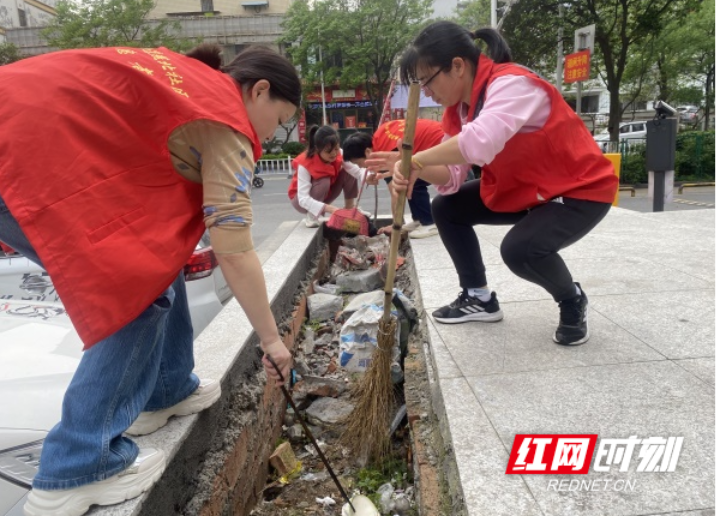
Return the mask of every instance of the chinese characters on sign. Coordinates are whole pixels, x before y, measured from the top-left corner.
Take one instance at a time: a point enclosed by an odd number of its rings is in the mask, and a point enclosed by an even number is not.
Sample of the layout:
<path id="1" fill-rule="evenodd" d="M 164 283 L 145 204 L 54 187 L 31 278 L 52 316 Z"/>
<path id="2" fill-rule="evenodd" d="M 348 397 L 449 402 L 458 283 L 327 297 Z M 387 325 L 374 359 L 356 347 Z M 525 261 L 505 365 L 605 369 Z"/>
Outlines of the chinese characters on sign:
<path id="1" fill-rule="evenodd" d="M 354 101 L 350 102 L 329 102 L 325 104 L 326 109 L 332 109 L 355 108 L 367 108 L 372 107 L 372 103 L 369 101 Z M 322 109 L 322 103 L 313 102 L 309 102 L 307 105 L 308 109 Z"/>
<path id="2" fill-rule="evenodd" d="M 588 49 L 565 56 L 564 77 L 564 83 L 571 83 L 588 80 L 590 77 L 590 50 Z"/>
<path id="3" fill-rule="evenodd" d="M 596 451 L 593 470 L 597 472 L 609 472 L 612 465 L 619 465 L 619 472 L 628 472 L 633 458 L 637 465 L 633 471 L 644 473 L 675 471 L 684 439 L 683 437 L 650 437 L 642 439 L 635 436 L 617 439 L 600 439 L 596 447 L 598 436 L 593 434 L 562 435 L 518 434 L 515 438 L 505 474 L 588 474 L 594 450 Z"/>

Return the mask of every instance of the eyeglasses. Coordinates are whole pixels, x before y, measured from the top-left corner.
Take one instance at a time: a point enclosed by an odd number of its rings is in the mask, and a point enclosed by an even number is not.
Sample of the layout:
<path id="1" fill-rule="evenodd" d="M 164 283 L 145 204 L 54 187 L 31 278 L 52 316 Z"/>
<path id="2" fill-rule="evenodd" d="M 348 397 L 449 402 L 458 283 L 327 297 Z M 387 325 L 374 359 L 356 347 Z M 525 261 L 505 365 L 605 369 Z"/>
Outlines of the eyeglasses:
<path id="1" fill-rule="evenodd" d="M 423 90 L 427 96 L 429 96 L 433 93 L 429 86 L 429 84 L 444 70 L 441 68 L 436 72 L 427 80 L 423 83 L 420 84 L 420 86 Z"/>

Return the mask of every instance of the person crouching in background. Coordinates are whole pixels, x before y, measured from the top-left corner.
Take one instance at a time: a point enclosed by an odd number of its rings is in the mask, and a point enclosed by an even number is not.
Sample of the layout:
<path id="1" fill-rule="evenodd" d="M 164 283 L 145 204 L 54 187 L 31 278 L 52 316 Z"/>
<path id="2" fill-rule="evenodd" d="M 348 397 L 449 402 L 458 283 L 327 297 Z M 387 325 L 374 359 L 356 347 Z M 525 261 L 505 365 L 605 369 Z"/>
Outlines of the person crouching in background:
<path id="1" fill-rule="evenodd" d="M 331 214 L 339 208 L 331 204 L 343 193 L 345 201 L 344 208 L 354 208 L 358 194 L 358 180 L 363 179 L 363 171 L 350 163 L 343 162 L 340 146 L 340 138 L 336 130 L 329 126 L 312 126 L 308 133 L 309 148 L 291 162 L 294 172 L 288 191 L 292 206 L 299 212 L 306 215 L 305 224 L 308 228 L 319 227 L 319 216 Z"/>

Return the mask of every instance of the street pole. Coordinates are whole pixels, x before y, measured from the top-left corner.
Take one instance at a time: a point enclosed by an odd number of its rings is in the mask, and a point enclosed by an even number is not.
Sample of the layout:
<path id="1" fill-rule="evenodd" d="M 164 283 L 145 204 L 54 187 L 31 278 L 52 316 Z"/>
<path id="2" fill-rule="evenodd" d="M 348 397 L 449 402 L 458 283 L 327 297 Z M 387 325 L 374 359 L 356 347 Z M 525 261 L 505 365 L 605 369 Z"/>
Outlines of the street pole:
<path id="1" fill-rule="evenodd" d="M 576 97 L 576 113 L 579 117 L 580 116 L 582 111 L 581 109 L 582 91 L 582 82 L 578 80 L 577 84 Z"/>
<path id="2" fill-rule="evenodd" d="M 326 104 L 324 82 L 324 77 L 323 68 L 324 64 L 322 60 L 322 48 L 320 45 L 319 49 L 319 53 L 321 66 L 320 74 L 321 82 L 321 89 L 322 111 L 323 125 L 327 125 Z"/>
<path id="3" fill-rule="evenodd" d="M 556 82 L 558 90 L 562 93 L 563 79 L 563 63 L 564 59 L 563 48 L 563 11 L 562 0 L 558 4 L 558 13 L 559 15 L 558 32 L 557 65 L 556 66 Z"/>
<path id="4" fill-rule="evenodd" d="M 497 28 L 497 0 L 491 0 L 491 27 L 493 28 Z"/>

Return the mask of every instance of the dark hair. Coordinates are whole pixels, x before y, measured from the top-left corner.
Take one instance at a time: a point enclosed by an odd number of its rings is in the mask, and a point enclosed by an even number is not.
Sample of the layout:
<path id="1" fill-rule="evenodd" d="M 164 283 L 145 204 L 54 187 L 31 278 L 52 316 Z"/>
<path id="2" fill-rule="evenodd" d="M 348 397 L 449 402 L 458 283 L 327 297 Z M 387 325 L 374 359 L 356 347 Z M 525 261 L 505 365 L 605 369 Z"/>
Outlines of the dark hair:
<path id="1" fill-rule="evenodd" d="M 416 78 L 416 71 L 418 66 L 437 67 L 445 71 L 449 70 L 455 57 L 466 59 L 471 65 L 474 71 L 481 53 L 481 48 L 474 42 L 479 39 L 485 42 L 487 46 L 486 54 L 496 63 L 505 63 L 511 61 L 511 55 L 509 46 L 497 30 L 489 28 L 485 28 L 472 32 L 455 23 L 448 21 L 439 21 L 429 25 L 416 37 L 411 46 L 404 54 L 401 60 L 400 71 L 402 81 L 407 85 Z"/>
<path id="2" fill-rule="evenodd" d="M 346 138 L 342 145 L 343 155 L 344 161 L 349 161 L 353 159 L 366 158 L 365 150 L 369 148 L 372 149 L 373 136 L 365 132 L 355 132 Z"/>
<path id="3" fill-rule="evenodd" d="M 339 135 L 333 127 L 329 126 L 320 126 L 314 125 L 309 129 L 307 139 L 309 143 L 307 153 L 307 157 L 312 157 L 316 154 L 329 147 L 333 148 L 339 145 L 340 139 Z"/>
<path id="4" fill-rule="evenodd" d="M 222 60 L 222 50 L 219 45 L 208 43 L 203 43 L 186 53 L 186 56 L 199 60 L 212 68 L 228 74 L 244 89 L 252 88 L 259 80 L 266 79 L 270 84 L 270 94 L 272 98 L 279 98 L 287 101 L 299 107 L 301 99 L 301 85 L 296 69 L 286 58 L 266 47 L 258 46 L 249 47 L 236 56 L 228 66 L 221 66 Z"/>

